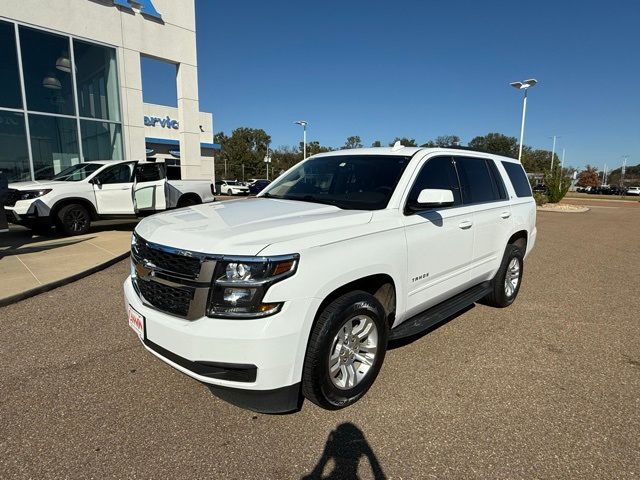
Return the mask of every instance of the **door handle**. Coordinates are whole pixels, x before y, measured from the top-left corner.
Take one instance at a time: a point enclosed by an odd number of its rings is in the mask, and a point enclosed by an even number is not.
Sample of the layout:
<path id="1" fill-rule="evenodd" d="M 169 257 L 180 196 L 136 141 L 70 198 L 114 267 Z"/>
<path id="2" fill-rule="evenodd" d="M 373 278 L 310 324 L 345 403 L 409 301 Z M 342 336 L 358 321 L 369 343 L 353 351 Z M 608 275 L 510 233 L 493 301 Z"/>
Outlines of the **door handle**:
<path id="1" fill-rule="evenodd" d="M 459 224 L 459 228 L 464 229 L 468 229 L 472 227 L 473 223 L 470 221 L 463 221 Z"/>
<path id="2" fill-rule="evenodd" d="M 502 212 L 500 215 L 501 218 L 506 219 L 510 217 L 511 216 L 511 212 L 505 211 L 506 212 Z"/>

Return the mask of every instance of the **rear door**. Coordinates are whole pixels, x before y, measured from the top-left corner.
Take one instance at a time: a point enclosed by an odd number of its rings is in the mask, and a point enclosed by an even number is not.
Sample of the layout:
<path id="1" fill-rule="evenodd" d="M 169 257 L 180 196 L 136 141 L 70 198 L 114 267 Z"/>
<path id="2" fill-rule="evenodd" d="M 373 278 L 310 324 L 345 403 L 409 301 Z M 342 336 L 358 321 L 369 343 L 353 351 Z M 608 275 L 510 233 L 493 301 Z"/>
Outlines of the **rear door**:
<path id="1" fill-rule="evenodd" d="M 92 181 L 98 214 L 103 215 L 130 215 L 134 214 L 134 207 L 131 193 L 133 185 L 133 174 L 135 166 L 135 162 L 121 162 L 108 167 L 97 175 Z"/>
<path id="2" fill-rule="evenodd" d="M 472 284 L 478 283 L 492 278 L 500 264 L 503 256 L 507 241 L 513 229 L 513 222 L 511 209 L 505 185 L 499 172 L 493 160 L 466 156 L 456 156 L 454 159 L 460 182 L 463 204 L 473 206 L 474 239 L 473 258 L 473 267 L 470 272 Z"/>
<path id="3" fill-rule="evenodd" d="M 136 165 L 135 174 L 135 180 L 133 188 L 133 203 L 136 214 L 140 213 L 164 210 L 167 208 L 167 182 L 164 164 L 160 163 L 150 163 L 140 163 Z"/>
<path id="4" fill-rule="evenodd" d="M 430 157 L 421 167 L 404 202 L 416 200 L 421 190 L 426 188 L 449 189 L 454 193 L 454 205 L 450 207 L 429 209 L 417 213 L 409 214 L 405 213 L 403 217 L 407 244 L 408 292 L 407 315 L 411 316 L 442 301 L 467 288 L 469 283 L 469 271 L 472 260 L 474 237 L 472 207 L 466 207 L 462 203 L 459 185 L 452 157 L 448 156 Z"/>

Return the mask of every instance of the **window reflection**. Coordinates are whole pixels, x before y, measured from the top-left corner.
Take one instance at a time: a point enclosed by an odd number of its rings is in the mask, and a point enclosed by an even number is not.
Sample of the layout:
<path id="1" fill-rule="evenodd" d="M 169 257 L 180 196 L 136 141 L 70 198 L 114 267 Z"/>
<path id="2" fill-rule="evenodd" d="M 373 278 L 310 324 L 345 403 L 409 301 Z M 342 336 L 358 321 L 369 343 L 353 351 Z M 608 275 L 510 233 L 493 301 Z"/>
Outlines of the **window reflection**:
<path id="1" fill-rule="evenodd" d="M 65 169 L 80 162 L 77 134 L 77 125 L 75 119 L 31 114 L 29 118 L 30 133 L 35 176 L 36 180 L 50 178 Z"/>
<path id="2" fill-rule="evenodd" d="M 31 179 L 29 164 L 28 148 L 27 143 L 25 127 L 24 114 L 5 111 L 0 111 L 0 170 L 6 174 L 10 182 L 21 181 L 26 181 Z"/>
<path id="3" fill-rule="evenodd" d="M 17 108 L 22 108 L 17 52 L 14 25 L 9 23 L 0 21 L 0 107 Z"/>

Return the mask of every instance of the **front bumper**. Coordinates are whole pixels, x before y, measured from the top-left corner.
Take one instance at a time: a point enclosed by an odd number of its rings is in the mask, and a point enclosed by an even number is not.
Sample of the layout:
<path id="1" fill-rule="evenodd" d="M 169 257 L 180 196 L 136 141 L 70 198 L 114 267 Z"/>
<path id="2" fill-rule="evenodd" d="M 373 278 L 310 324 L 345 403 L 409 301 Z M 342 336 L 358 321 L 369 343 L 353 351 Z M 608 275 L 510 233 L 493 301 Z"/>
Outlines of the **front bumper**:
<path id="1" fill-rule="evenodd" d="M 215 394 L 242 407 L 263 412 L 281 412 L 295 410 L 299 400 L 299 386 L 309 332 L 319 301 L 314 298 L 297 299 L 285 303 L 279 313 L 266 318 L 251 320 L 235 320 L 211 318 L 188 320 L 161 312 L 144 304 L 134 290 L 131 279 L 127 278 L 124 284 L 125 303 L 145 317 L 145 334 L 143 342 L 146 349 L 171 366 L 195 379 L 208 385 Z"/>

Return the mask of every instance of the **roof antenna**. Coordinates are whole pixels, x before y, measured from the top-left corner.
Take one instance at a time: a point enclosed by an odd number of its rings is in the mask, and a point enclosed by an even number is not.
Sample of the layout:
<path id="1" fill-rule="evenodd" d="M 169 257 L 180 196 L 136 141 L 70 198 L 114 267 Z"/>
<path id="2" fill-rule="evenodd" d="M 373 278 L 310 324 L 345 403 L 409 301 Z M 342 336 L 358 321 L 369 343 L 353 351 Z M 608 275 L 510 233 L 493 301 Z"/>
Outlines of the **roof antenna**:
<path id="1" fill-rule="evenodd" d="M 400 140 L 399 140 L 395 142 L 392 148 L 392 151 L 396 151 L 401 149 L 405 147 L 402 145 Z"/>

